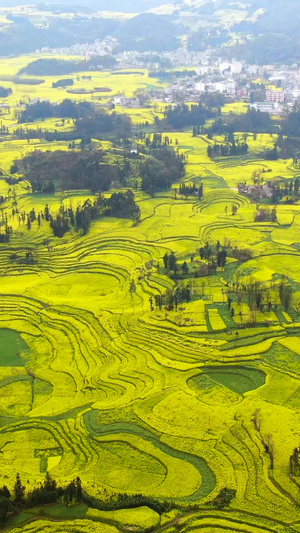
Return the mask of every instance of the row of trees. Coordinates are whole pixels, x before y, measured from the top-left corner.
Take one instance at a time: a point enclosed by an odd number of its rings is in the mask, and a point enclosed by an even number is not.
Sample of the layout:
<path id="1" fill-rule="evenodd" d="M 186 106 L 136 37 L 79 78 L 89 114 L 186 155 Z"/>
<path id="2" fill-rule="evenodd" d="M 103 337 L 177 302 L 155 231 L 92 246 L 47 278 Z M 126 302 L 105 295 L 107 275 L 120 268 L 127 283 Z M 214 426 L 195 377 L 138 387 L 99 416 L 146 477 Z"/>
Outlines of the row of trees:
<path id="1" fill-rule="evenodd" d="M 233 294 L 236 298 L 239 305 L 244 300 L 246 300 L 251 311 L 259 311 L 263 313 L 266 311 L 270 312 L 272 310 L 276 311 L 280 303 L 286 312 L 288 312 L 291 306 L 293 293 L 291 285 L 286 278 L 282 278 L 279 284 L 274 284 L 272 287 L 266 286 L 258 282 L 254 282 L 249 284 L 245 284 L 233 283 L 232 285 L 228 285 L 227 291 L 228 297 L 228 308 L 230 309 L 233 302 Z"/>
<path id="2" fill-rule="evenodd" d="M 201 261 L 204 261 L 199 271 L 194 267 L 192 273 L 186 260 L 180 265 L 178 264 L 178 260 L 174 252 L 166 253 L 163 257 L 164 268 L 165 268 L 172 279 L 179 279 L 183 277 L 190 277 L 191 273 L 195 277 L 207 276 L 216 272 L 218 267 L 224 269 L 227 263 L 227 258 L 230 257 L 236 259 L 240 262 L 246 262 L 252 258 L 251 250 L 232 246 L 229 240 L 227 240 L 222 246 L 219 240 L 215 245 L 207 242 L 202 246 L 198 250 Z M 190 259 L 190 263 L 192 266 L 195 262 L 195 254 L 193 254 Z"/>
<path id="3" fill-rule="evenodd" d="M 165 136 L 161 133 L 155 133 L 151 136 L 152 135 L 148 135 L 147 138 L 144 132 L 141 136 L 141 140 L 145 140 L 145 144 L 147 147 L 154 148 L 158 148 L 164 146 L 168 146 L 173 144 L 173 139 L 166 135 Z M 178 140 L 175 140 L 175 145 L 178 145 Z"/>
<path id="4" fill-rule="evenodd" d="M 191 126 L 200 126 L 205 124 L 207 120 L 211 119 L 217 116 L 217 111 L 211 108 L 200 103 L 198 104 L 193 104 L 190 106 L 186 104 L 180 104 L 175 107 L 173 106 L 168 106 L 165 110 L 165 114 L 164 123 L 176 130 L 179 130 Z"/>
<path id="5" fill-rule="evenodd" d="M 199 250 L 201 260 L 207 260 L 211 270 L 216 270 L 216 267 L 225 268 L 227 259 L 228 252 L 226 247 L 222 247 L 219 240 L 215 246 L 209 244 L 208 242 L 203 246 Z"/>
<path id="6" fill-rule="evenodd" d="M 74 84 L 74 80 L 71 78 L 65 78 L 52 83 L 52 87 L 55 88 L 66 87 L 75 85 Z"/>
<path id="7" fill-rule="evenodd" d="M 9 242 L 11 237 L 13 234 L 13 230 L 12 226 L 9 226 L 7 222 L 7 221 L 3 224 L 5 225 L 0 225 L 0 243 L 7 243 Z"/>
<path id="8" fill-rule="evenodd" d="M 159 294 L 149 298 L 150 308 L 151 311 L 154 311 L 155 307 L 161 310 L 164 308 L 169 311 L 178 310 L 178 305 L 184 302 L 189 303 L 191 300 L 191 295 L 192 295 L 189 284 L 185 287 L 177 287 L 174 291 L 169 289 L 163 294 Z"/>
<path id="9" fill-rule="evenodd" d="M 283 121 L 278 124 L 274 121 L 269 113 L 260 111 L 253 108 L 249 108 L 246 114 L 228 116 L 226 118 L 218 117 L 209 127 L 193 128 L 193 136 L 204 132 L 208 134 L 209 138 L 213 138 L 214 135 L 232 135 L 236 132 L 250 132 L 254 134 L 261 133 L 277 134 L 278 136 L 273 148 L 266 151 L 262 154 L 265 160 L 277 160 L 279 157 L 285 159 L 294 158 L 294 166 L 299 161 L 300 145 L 299 141 L 300 135 L 300 107 L 296 104 L 292 112 L 287 114 Z"/>
<path id="10" fill-rule="evenodd" d="M 83 495 L 83 499 L 86 504 L 93 508 L 106 511 L 142 507 L 146 506 L 160 514 L 168 512 L 172 509 L 176 508 L 178 504 L 174 502 L 158 500 L 150 496 L 144 496 L 142 493 L 134 494 L 121 493 L 117 494 L 112 494 L 108 500 L 104 501 L 95 498 L 85 493 Z"/>
<path id="11" fill-rule="evenodd" d="M 32 76 L 66 75 L 78 72 L 86 72 L 89 70 L 100 70 L 105 67 L 109 69 L 114 67 L 116 63 L 116 59 L 112 56 L 104 55 L 102 56 L 93 56 L 87 59 L 81 60 L 69 60 L 53 58 L 46 58 L 34 60 L 26 66 L 21 69 L 18 74 L 21 75 L 26 74 Z M 64 25 L 65 27 L 65 20 Z"/>
<path id="12" fill-rule="evenodd" d="M 185 261 L 180 265 L 178 264 L 176 255 L 172 251 L 170 254 L 166 253 L 163 257 L 164 268 L 165 268 L 172 279 L 180 279 L 188 277 L 192 275 L 196 277 L 207 276 L 216 272 L 218 268 L 225 268 L 228 254 L 227 248 L 221 246 L 219 242 L 214 246 L 207 243 L 199 249 L 199 253 L 201 261 L 207 261 L 202 266 L 200 270 L 193 269 L 191 273 L 187 261 Z M 191 265 L 194 261 L 194 254 L 191 258 Z"/>
<path id="13" fill-rule="evenodd" d="M 244 316 L 241 306 L 243 302 L 248 303 L 250 311 L 251 324 L 255 324 L 257 320 L 257 313 L 269 313 L 272 311 L 276 312 L 280 307 L 289 312 L 291 307 L 293 294 L 292 288 L 287 279 L 283 278 L 280 283 L 275 283 L 269 286 L 256 282 L 246 284 L 237 282 L 227 283 L 226 288 L 222 289 L 223 301 L 226 305 L 230 313 L 232 318 L 239 312 L 234 304 L 236 302 L 240 309 L 239 313 L 241 326 L 245 325 Z M 178 305 L 183 302 L 187 303 L 191 301 L 192 295 L 203 298 L 205 293 L 205 282 L 202 283 L 200 293 L 195 285 L 195 281 L 191 278 L 186 285 L 177 286 L 175 290 L 169 289 L 164 294 L 159 294 L 149 298 L 150 308 L 153 312 L 155 308 L 164 309 L 169 311 L 178 310 Z"/>
<path id="14" fill-rule="evenodd" d="M 176 188 L 176 193 L 183 196 L 190 196 L 197 197 L 199 200 L 203 198 L 204 188 L 203 183 L 202 183 L 198 186 L 194 183 L 186 184 L 188 183 L 181 183 L 178 190 Z"/>
<path id="15" fill-rule="evenodd" d="M 292 203 L 295 201 L 299 200 L 300 196 L 300 181 L 299 176 L 295 178 L 290 180 L 274 181 L 269 181 L 268 184 L 272 191 L 272 204 L 277 204 L 281 202 L 283 198 L 287 198 L 285 203 Z"/>
<path id="16" fill-rule="evenodd" d="M 102 510 L 112 510 L 134 508 L 147 506 L 161 515 L 178 506 L 170 501 L 163 501 L 140 494 L 130 494 L 124 493 L 112 494 L 106 502 L 86 494 L 83 490 L 81 479 L 77 477 L 64 487 L 58 485 L 56 480 L 47 472 L 44 482 L 38 487 L 26 492 L 26 489 L 22 482 L 19 474 L 17 474 L 12 494 L 5 484 L 0 490 L 0 524 L 4 525 L 9 516 L 16 513 L 25 508 L 31 508 L 39 505 L 54 504 L 61 501 L 66 504 L 84 502 L 91 507 Z M 235 490 L 224 488 L 219 493 L 215 499 L 210 503 L 220 509 L 228 507 L 235 496 L 236 492 Z"/>
<path id="17" fill-rule="evenodd" d="M 52 103 L 48 100 L 38 101 L 34 103 L 29 103 L 21 113 L 18 120 L 19 124 L 33 122 L 36 120 L 43 120 L 49 118 L 69 118 L 76 119 L 84 117 L 94 112 L 93 105 L 88 102 L 74 102 L 70 99 L 65 99 L 59 104 Z"/>
<path id="18" fill-rule="evenodd" d="M 213 145 L 209 145 L 207 149 L 207 153 L 210 158 L 219 157 L 223 157 L 236 156 L 240 155 L 247 154 L 249 147 L 247 143 L 236 143 L 233 139 L 232 143 L 220 144 L 216 143 Z"/>
<path id="19" fill-rule="evenodd" d="M 264 133 L 278 133 L 278 128 L 272 120 L 269 113 L 259 111 L 253 108 L 249 108 L 247 113 L 238 115 L 226 116 L 226 119 L 220 117 L 215 120 L 211 126 L 205 129 L 206 133 L 210 135 L 222 135 L 230 133 L 241 132 Z"/>
<path id="20" fill-rule="evenodd" d="M 18 139 L 25 140 L 29 143 L 31 139 L 47 140 L 49 142 L 56 140 L 72 141 L 78 138 L 77 137 L 75 130 L 71 131 L 57 131 L 59 130 L 51 131 L 37 127 L 35 128 L 22 125 L 19 125 L 13 132 L 15 138 Z M 1 127 L 0 132 L 3 133 L 2 128 L 8 130 L 3 132 L 5 133 L 9 133 L 9 129 L 4 126 Z M 64 125 L 66 121 L 62 118 L 62 125 Z"/>
<path id="21" fill-rule="evenodd" d="M 100 194 L 94 202 L 88 199 L 74 211 L 72 207 L 66 208 L 62 205 L 58 213 L 54 218 L 50 213 L 47 205 L 45 209 L 45 219 L 50 221 L 50 225 L 55 236 L 61 237 L 72 228 L 78 230 L 82 230 L 84 234 L 88 233 L 92 221 L 102 216 L 112 216 L 118 218 L 132 219 L 135 223 L 140 217 L 140 209 L 135 201 L 133 192 L 129 190 L 123 194 L 123 192 L 113 193 L 110 198 L 105 198 Z"/>
<path id="22" fill-rule="evenodd" d="M 132 137 L 132 122 L 129 115 L 114 112 L 110 114 L 107 113 L 102 109 L 93 112 L 90 116 L 83 117 L 77 120 L 75 124 L 75 133 L 79 139 L 85 137 L 101 139 L 104 135 L 113 137 L 117 140 L 124 139 L 128 139 Z"/>
<path id="23" fill-rule="evenodd" d="M 254 283 L 249 285 L 237 285 L 228 290 L 227 304 L 232 316 L 234 316 L 235 312 L 232 306 L 233 302 L 232 294 L 237 294 L 237 299 L 239 306 L 245 298 L 251 311 L 270 312 L 277 309 L 279 302 L 287 313 L 290 308 L 292 297 L 292 289 L 289 283 L 282 281 L 276 288 L 271 295 L 269 290 L 258 283 Z M 178 287 L 174 290 L 169 289 L 163 294 L 159 294 L 149 298 L 150 308 L 153 311 L 157 307 L 161 310 L 163 307 L 170 311 L 178 309 L 178 305 L 183 302 L 189 303 L 191 301 L 192 293 L 191 287 L 188 283 L 185 287 Z"/>
<path id="24" fill-rule="evenodd" d="M 277 222 L 277 212 L 276 207 L 272 207 L 264 205 L 257 205 L 257 208 L 255 216 L 255 222 L 273 222 L 273 223 Z"/>
<path id="25" fill-rule="evenodd" d="M 59 486 L 49 473 L 47 473 L 44 482 L 40 486 L 26 492 L 26 487 L 22 482 L 19 474 L 16 475 L 16 479 L 12 494 L 5 484 L 0 490 L 0 524 L 4 524 L 10 515 L 18 512 L 23 508 L 30 508 L 38 505 L 49 504 L 53 504 L 62 501 L 67 504 L 74 502 L 78 503 L 82 501 L 83 493 L 81 481 L 79 477 L 73 480 L 65 487 Z"/>
<path id="26" fill-rule="evenodd" d="M 292 455 L 290 457 L 290 476 L 292 477 L 296 476 L 300 476 L 300 448 L 295 448 L 293 451 Z"/>
<path id="27" fill-rule="evenodd" d="M 133 192 L 129 190 L 125 192 L 114 193 L 107 199 L 100 193 L 93 202 L 89 199 L 75 209 L 71 206 L 67 207 L 61 204 L 59 211 L 53 216 L 47 203 L 43 211 L 37 213 L 34 207 L 28 213 L 19 211 L 17 205 L 12 210 L 12 218 L 18 217 L 19 226 L 23 223 L 27 228 L 30 231 L 34 222 L 41 226 L 43 220 L 49 222 L 55 236 L 62 237 L 68 231 L 73 228 L 77 231 L 82 230 L 83 234 L 87 234 L 89 230 L 92 221 L 102 216 L 112 216 L 118 218 L 132 219 L 135 223 L 140 217 L 140 209 L 135 201 Z M 12 227 L 8 225 L 7 214 L 3 219 L 0 229 L 0 242 L 8 243 L 13 232 Z M 31 258 L 26 258 L 26 263 L 32 263 Z M 14 260 L 24 259 L 17 257 L 11 257 Z"/>
<path id="28" fill-rule="evenodd" d="M 193 127 L 193 137 L 196 137 L 201 134 L 204 134 L 204 126 L 202 125 L 198 125 Z"/>

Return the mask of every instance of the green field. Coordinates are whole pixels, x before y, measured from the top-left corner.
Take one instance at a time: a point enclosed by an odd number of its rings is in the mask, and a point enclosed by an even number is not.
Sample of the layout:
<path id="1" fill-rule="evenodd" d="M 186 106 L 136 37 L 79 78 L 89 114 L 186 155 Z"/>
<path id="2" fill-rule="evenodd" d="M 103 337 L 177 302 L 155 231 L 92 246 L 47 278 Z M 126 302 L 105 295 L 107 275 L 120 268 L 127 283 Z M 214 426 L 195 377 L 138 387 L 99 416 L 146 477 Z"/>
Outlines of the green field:
<path id="1" fill-rule="evenodd" d="M 27 352 L 28 347 L 18 332 L 8 329 L 0 329 L 0 365 L 7 367 L 19 366 L 23 366 L 22 360 L 20 356 L 23 351 Z"/>
<path id="2" fill-rule="evenodd" d="M 289 457 L 300 444 L 300 323 L 298 307 L 300 298 L 299 245 L 300 204 L 277 206 L 278 222 L 254 222 L 256 206 L 236 189 L 240 180 L 250 183 L 253 171 L 270 168 L 269 177 L 291 178 L 298 174 L 291 160 L 263 161 L 258 154 L 274 145 L 274 137 L 264 134 L 248 137 L 248 155 L 211 160 L 206 153 L 210 141 L 205 135 L 194 138 L 191 131 L 165 133 L 178 141 L 178 151 L 188 157 L 185 182 L 204 183 L 204 199 L 175 197 L 174 190 L 158 193 L 153 198 L 139 190 L 134 193 L 141 210 L 140 222 L 109 217 L 93 222 L 87 236 L 71 231 L 60 239 L 54 236 L 47 221 L 34 222 L 30 231 L 12 215 L 13 195 L 2 208 L 15 232 L 9 244 L 0 244 L 0 484 L 12 489 L 17 471 L 29 490 L 43 481 L 47 471 L 63 485 L 79 475 L 88 494 L 105 501 L 111 494 L 126 493 L 170 501 L 178 508 L 160 515 L 146 506 L 134 509 L 100 510 L 84 505 L 67 507 L 61 505 L 25 510 L 8 523 L 10 531 L 29 533 L 147 531 L 210 533 L 225 531 L 249 533 L 300 531 L 299 480 L 289 476 Z M 188 277 L 192 292 L 192 300 L 171 311 L 150 307 L 148 299 L 176 286 L 163 267 L 163 255 L 174 251 L 180 264 L 186 259 L 190 270 L 202 265 L 199 247 L 218 242 L 251 251 L 252 258 L 244 262 L 231 257 L 225 270 L 219 268 L 212 276 Z M 254 313 L 245 296 L 232 295 L 233 316 L 227 306 L 229 284 L 262 284 L 269 298 L 274 297 L 276 286 L 285 275 L 293 286 L 293 302 L 287 311 L 280 305 Z M 49 195 L 33 195 L 27 182 L 20 182 L 15 188 L 20 211 L 43 210 L 46 203 L 57 213 L 61 204 L 76 206 L 94 196 L 88 191 L 67 191 Z M 46 150 L 67 149 L 67 143 L 22 142 L 9 139 L 0 145 L 0 167 L 8 173 L 13 161 L 36 149 Z M 21 97 L 38 95 L 56 102 L 66 97 L 66 91 L 51 88 L 53 78 L 49 77 L 41 87 L 17 86 L 8 101 L 12 111 L 2 119 L 13 128 L 15 107 Z M 92 83 L 110 86 L 114 94 L 123 89 L 128 94 L 155 81 L 145 72 L 143 77 L 94 73 Z M 220 510 L 208 504 L 226 487 L 237 491 L 230 509 Z M 162 110 L 153 103 L 153 109 L 129 110 L 135 123 L 149 121 Z M 11 58 L 6 74 L 13 75 L 33 57 Z M 16 256 L 23 258 L 29 249 L 34 252 L 35 262 L 28 265 L 11 259 Z M 8 194 L 10 186 L 0 177 L 0 194 Z M 274 461 L 272 469 L 266 445 L 272 450 Z M 57 127 L 58 120 L 46 124 L 49 129 Z M 232 206 L 237 206 L 237 213 L 232 216 Z M 235 106 L 244 111 L 242 103 Z"/>
<path id="3" fill-rule="evenodd" d="M 238 394 L 242 394 L 255 389 L 265 384 L 265 376 L 262 371 L 245 367 L 231 366 L 227 367 L 214 367 L 204 368 L 202 374 L 193 378 L 193 381 L 196 386 L 200 388 L 208 388 L 212 386 L 216 383 L 220 384 Z"/>

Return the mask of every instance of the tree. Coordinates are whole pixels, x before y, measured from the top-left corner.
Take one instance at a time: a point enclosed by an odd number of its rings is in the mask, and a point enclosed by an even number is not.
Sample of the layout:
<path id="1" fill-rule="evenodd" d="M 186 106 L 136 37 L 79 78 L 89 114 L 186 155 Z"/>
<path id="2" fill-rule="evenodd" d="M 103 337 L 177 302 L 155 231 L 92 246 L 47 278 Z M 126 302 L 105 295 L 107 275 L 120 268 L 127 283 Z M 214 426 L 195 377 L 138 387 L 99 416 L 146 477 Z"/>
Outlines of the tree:
<path id="1" fill-rule="evenodd" d="M 18 173 L 19 169 L 18 165 L 15 163 L 11 166 L 10 171 L 13 175 L 14 174 Z"/>
<path id="2" fill-rule="evenodd" d="M 80 478 L 78 476 L 75 481 L 76 491 L 76 500 L 77 502 L 81 502 L 82 498 L 82 483 Z"/>
<path id="3" fill-rule="evenodd" d="M 264 153 L 264 159 L 272 161 L 273 160 L 278 160 L 279 155 L 278 154 L 278 150 L 276 144 L 273 149 L 269 150 Z"/>
<path id="4" fill-rule="evenodd" d="M 7 486 L 5 484 L 0 491 L 0 497 L 6 498 L 9 499 L 11 498 L 11 494 Z"/>
<path id="5" fill-rule="evenodd" d="M 300 453 L 300 448 L 295 448 L 292 455 L 290 457 L 290 475 L 293 476 L 299 476 L 300 474 L 300 459 L 299 461 Z"/>
<path id="6" fill-rule="evenodd" d="M 225 487 L 225 488 L 221 489 L 221 490 L 218 495 L 214 500 L 213 503 L 218 509 L 222 509 L 229 506 L 231 502 L 235 497 L 236 493 L 236 490 Z"/>
<path id="7" fill-rule="evenodd" d="M 142 179 L 142 190 L 153 196 L 155 193 L 163 188 L 168 189 L 168 184 L 164 175 L 164 165 L 160 162 L 153 159 L 148 159 L 140 165 L 140 172 Z"/>
<path id="8" fill-rule="evenodd" d="M 167 251 L 163 257 L 164 266 L 167 270 L 168 266 L 169 258 Z"/>
<path id="9" fill-rule="evenodd" d="M 187 303 L 189 303 L 191 299 L 191 291 L 189 285 L 188 285 L 185 290 L 184 293 L 185 298 Z"/>
<path id="10" fill-rule="evenodd" d="M 193 126 L 200 126 L 204 125 L 207 119 L 213 118 L 217 115 L 217 111 L 207 106 L 202 105 L 202 103 L 197 104 L 193 104 L 190 106 L 186 104 L 179 104 L 175 107 L 171 106 L 166 107 L 165 112 L 165 121 L 166 125 L 171 125 L 173 129 L 178 130 L 186 127 Z M 176 139 L 174 144 L 178 144 L 178 140 Z M 194 132 L 197 133 L 197 127 Z"/>
<path id="11" fill-rule="evenodd" d="M 58 214 L 56 217 L 51 220 L 50 225 L 53 230 L 54 235 L 61 238 L 69 229 L 69 220 L 63 215 Z"/>
<path id="12" fill-rule="evenodd" d="M 17 473 L 14 488 L 14 493 L 15 501 L 17 504 L 21 504 L 24 502 L 25 492 L 25 486 L 22 484 L 19 473 Z"/>
<path id="13" fill-rule="evenodd" d="M 135 203 L 135 199 L 134 194 L 131 190 L 127 190 L 126 193 L 113 193 L 111 197 L 107 201 L 107 206 L 110 211 L 112 216 L 122 218 L 130 218 L 134 221 L 137 221 L 140 217 L 141 212 L 139 206 Z"/>
<path id="14" fill-rule="evenodd" d="M 283 306 L 286 312 L 288 312 L 290 305 L 292 297 L 292 289 L 290 285 L 288 283 L 284 283 L 283 279 L 279 288 L 279 294 L 281 303 Z"/>
<path id="15" fill-rule="evenodd" d="M 50 492 L 51 491 L 55 491 L 56 489 L 57 482 L 53 479 L 52 478 L 49 472 L 47 472 L 45 480 L 43 485 L 45 490 Z"/>
<path id="16" fill-rule="evenodd" d="M 153 196 L 158 191 L 169 189 L 172 184 L 173 183 L 180 180 L 185 174 L 185 160 L 183 155 L 178 153 L 172 148 L 168 146 L 160 146 L 160 142 L 157 133 L 155 138 L 153 135 L 152 145 L 157 146 L 149 151 L 151 157 L 148 157 L 140 166 L 140 174 L 142 178 L 142 190 Z"/>
<path id="17" fill-rule="evenodd" d="M 172 251 L 170 255 L 169 254 L 168 265 L 169 269 L 175 273 L 177 270 L 177 260 L 175 255 Z"/>
<path id="18" fill-rule="evenodd" d="M 67 486 L 65 490 L 64 499 L 66 504 L 68 504 L 75 500 L 76 494 L 76 487 L 75 480 L 72 480 Z"/>
<path id="19" fill-rule="evenodd" d="M 183 262 L 181 269 L 182 267 L 182 273 L 185 275 L 187 275 L 189 270 L 188 267 L 187 263 L 185 260 L 184 263 Z"/>
<path id="20" fill-rule="evenodd" d="M 224 248 L 223 250 L 219 251 L 217 255 L 217 263 L 218 267 L 220 267 L 224 268 L 226 264 L 227 256 L 227 252 Z"/>

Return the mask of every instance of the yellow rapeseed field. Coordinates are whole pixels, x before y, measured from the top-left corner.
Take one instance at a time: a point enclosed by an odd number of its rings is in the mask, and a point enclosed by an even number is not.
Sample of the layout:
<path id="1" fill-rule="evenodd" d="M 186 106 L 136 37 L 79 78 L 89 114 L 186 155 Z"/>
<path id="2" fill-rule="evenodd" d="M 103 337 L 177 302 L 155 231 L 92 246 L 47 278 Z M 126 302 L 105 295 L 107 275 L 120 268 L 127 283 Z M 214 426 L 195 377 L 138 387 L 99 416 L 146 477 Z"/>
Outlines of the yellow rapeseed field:
<path id="1" fill-rule="evenodd" d="M 54 237 L 48 222 L 33 222 L 30 230 L 12 213 L 16 198 L 21 212 L 43 211 L 47 203 L 54 215 L 61 205 L 77 207 L 93 196 L 89 191 L 67 191 L 49 195 L 34 195 L 28 182 L 10 185 L 0 177 L 0 194 L 9 197 L 0 207 L 0 224 L 6 219 L 15 232 L 9 244 L 0 244 L 0 345 L 0 405 L 0 483 L 13 487 L 16 471 L 29 489 L 42 482 L 47 471 L 59 482 L 66 483 L 79 475 L 88 494 L 104 500 L 117 493 L 141 493 L 148 497 L 175 502 L 179 510 L 160 516 L 148 507 L 115 511 L 98 511 L 87 506 L 74 511 L 73 519 L 61 512 L 53 522 L 49 511 L 24 511 L 18 524 L 11 522 L 11 531 L 28 533 L 69 531 L 104 532 L 158 530 L 213 533 L 224 530 L 248 533 L 298 531 L 300 521 L 298 480 L 290 477 L 289 460 L 294 448 L 300 446 L 299 321 L 299 234 L 300 204 L 278 207 L 277 222 L 255 222 L 256 206 L 238 191 L 240 181 L 252 184 L 253 172 L 269 169 L 268 177 L 292 178 L 298 174 L 291 160 L 264 161 L 259 154 L 273 146 L 275 138 L 268 135 L 248 135 L 249 153 L 244 157 L 209 159 L 207 149 L 212 142 L 205 134 L 194 138 L 191 130 L 165 133 L 187 159 L 185 182 L 204 183 L 204 199 L 175 197 L 174 189 L 156 194 L 154 198 L 139 190 L 135 194 L 142 213 L 139 223 L 108 217 L 92 223 L 88 236 L 72 231 L 61 238 Z M 180 265 L 186 260 L 191 276 L 180 285 L 190 284 L 192 299 L 173 310 L 151 308 L 148 300 L 177 286 L 163 267 L 163 256 L 174 251 Z M 63 89 L 51 89 L 55 77 L 48 77 L 41 86 L 13 85 L 14 92 L 6 101 L 11 111 L 1 119 L 13 131 L 19 101 L 39 97 L 58 102 L 70 95 Z M 92 80 L 75 82 L 80 87 L 109 86 L 113 92 L 103 100 L 123 91 L 132 96 L 137 89 L 159 83 L 144 71 L 142 75 L 115 75 L 108 72 L 92 73 Z M 0 145 L 0 168 L 8 174 L 14 161 L 36 150 L 67 150 L 68 142 L 15 141 L 9 138 Z M 199 249 L 209 243 L 214 246 L 218 243 L 249 254 L 244 262 L 232 256 L 225 267 L 208 276 Z M 230 512 L 204 506 L 226 487 L 237 491 Z M 154 121 L 155 115 L 162 117 L 162 109 L 154 103 L 152 108 L 127 110 L 135 124 Z M 277 287 L 288 278 L 294 292 L 292 308 L 286 310 L 280 304 Z M 243 285 L 264 291 L 263 307 L 254 312 Z M 12 77 L 35 56 L 11 58 L 5 72 Z M 36 124 L 51 130 L 72 128 L 58 119 Z M 245 112 L 245 104 L 226 105 L 224 112 Z M 32 251 L 34 262 L 19 261 Z M 268 310 L 269 299 L 277 303 Z M 202 268 L 202 275 L 192 273 Z"/>

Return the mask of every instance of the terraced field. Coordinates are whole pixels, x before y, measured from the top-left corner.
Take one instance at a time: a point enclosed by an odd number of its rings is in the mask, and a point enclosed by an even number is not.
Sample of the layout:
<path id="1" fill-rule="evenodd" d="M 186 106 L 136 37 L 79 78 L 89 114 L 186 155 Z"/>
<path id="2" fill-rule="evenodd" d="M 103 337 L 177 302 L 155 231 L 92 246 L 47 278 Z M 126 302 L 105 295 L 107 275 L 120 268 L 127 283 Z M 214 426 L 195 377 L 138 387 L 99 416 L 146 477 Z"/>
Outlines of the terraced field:
<path id="1" fill-rule="evenodd" d="M 27 103 L 37 98 L 49 100 L 55 102 L 60 102 L 67 98 L 78 101 L 91 100 L 97 104 L 105 104 L 114 96 L 124 93 L 129 97 L 133 96 L 137 89 L 160 88 L 165 86 L 156 79 L 148 76 L 148 70 L 131 71 L 120 71 L 116 74 L 109 72 L 84 72 L 80 72 L 80 76 L 73 74 L 74 84 L 72 88 L 75 92 L 70 94 L 67 88 L 53 88 L 52 84 L 63 76 L 44 76 L 40 85 L 28 85 L 25 79 L 24 83 L 14 83 L 13 78 L 18 75 L 19 71 L 33 61 L 40 59 L 39 55 L 33 54 L 12 58 L 8 61 L 0 58 L 0 84 L 5 87 L 13 87 L 13 93 L 6 98 L 1 99 L 1 103 L 8 107 L 1 109 L 1 121 L 4 126 L 8 127 L 9 131 L 13 131 L 17 125 L 15 110 L 20 110 L 19 105 L 20 101 Z M 133 123 L 142 123 L 146 122 L 153 123 L 156 115 L 162 116 L 160 107 L 156 106 L 152 108 L 130 109 L 126 110 L 132 117 Z M 50 131 L 70 131 L 70 120 L 63 123 L 58 119 L 49 119 L 45 121 L 35 122 L 34 127 L 41 127 Z M 94 90 L 100 87 L 109 87 L 110 92 L 98 92 Z M 85 59 L 77 56 L 64 56 L 65 60 Z M 23 78 L 31 78 L 33 76 L 23 76 Z M 57 57 L 51 54 L 50 58 Z M 122 108 L 117 108 L 118 111 L 123 110 Z M 33 127 L 31 122 L 28 126 Z M 56 58 L 61 59 L 61 55 Z"/>
<path id="2" fill-rule="evenodd" d="M 300 442 L 300 384 L 299 380 L 300 330 L 298 307 L 300 297 L 299 258 L 299 205 L 278 207 L 278 223 L 254 223 L 256 206 L 237 192 L 238 181 L 249 181 L 254 169 L 262 168 L 258 146 L 270 146 L 270 137 L 261 135 L 250 141 L 249 159 L 210 160 L 207 155 L 208 138 L 193 138 L 191 131 L 176 134 L 179 150 L 188 157 L 186 181 L 204 182 L 204 200 L 175 198 L 172 191 L 150 197 L 138 190 L 135 197 L 143 213 L 139 222 L 109 218 L 94 222 L 87 237 L 71 232 L 60 239 L 54 238 L 47 222 L 33 223 L 30 232 L 12 216 L 12 197 L 3 207 L 15 232 L 9 244 L 0 246 L 0 484 L 12 486 L 17 471 L 30 488 L 42 481 L 47 471 L 64 485 L 79 474 L 87 493 L 102 500 L 115 493 L 136 494 L 171 502 L 178 508 L 160 516 L 148 507 L 115 511 L 101 511 L 82 505 L 69 509 L 61 506 L 25 511 L 8 524 L 12 532 L 102 531 L 106 533 L 136 530 L 203 532 L 229 531 L 251 533 L 300 531 L 299 480 L 289 476 L 289 457 Z M 200 263 L 199 247 L 216 241 L 252 251 L 250 261 L 228 260 L 228 265 L 211 276 L 189 277 L 192 300 L 171 311 L 157 308 L 152 311 L 148 299 L 176 286 L 163 267 L 163 256 L 173 250 L 179 262 Z M 271 295 L 283 274 L 289 278 L 294 291 L 292 304 L 288 312 L 280 306 L 255 313 L 255 325 L 249 304 L 232 293 L 233 316 L 227 304 L 231 284 L 261 283 Z M 68 192 L 54 196 L 33 196 L 25 183 L 15 188 L 21 210 L 42 210 L 47 202 L 53 212 L 62 204 L 83 202 L 91 193 Z M 0 166 L 7 171 L 13 160 L 26 152 L 28 147 L 10 140 L 0 146 Z M 223 510 L 207 505 L 226 487 L 237 491 L 229 509 Z M 294 176 L 292 161 L 263 162 L 272 168 L 270 175 Z M 24 257 L 29 250 L 34 253 L 34 264 L 21 264 L 13 260 L 14 256 Z M 0 179 L 0 194 L 7 194 L 9 185 Z M 13 68 L 21 68 L 17 60 L 12 60 Z M 230 214 L 233 204 L 238 209 L 235 215 Z"/>

